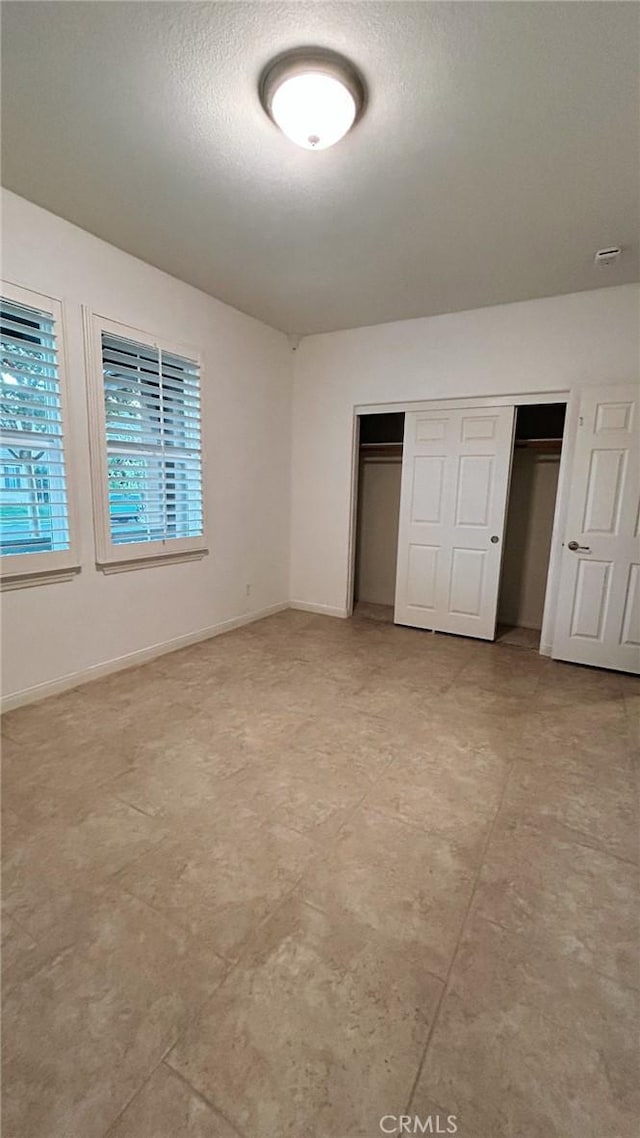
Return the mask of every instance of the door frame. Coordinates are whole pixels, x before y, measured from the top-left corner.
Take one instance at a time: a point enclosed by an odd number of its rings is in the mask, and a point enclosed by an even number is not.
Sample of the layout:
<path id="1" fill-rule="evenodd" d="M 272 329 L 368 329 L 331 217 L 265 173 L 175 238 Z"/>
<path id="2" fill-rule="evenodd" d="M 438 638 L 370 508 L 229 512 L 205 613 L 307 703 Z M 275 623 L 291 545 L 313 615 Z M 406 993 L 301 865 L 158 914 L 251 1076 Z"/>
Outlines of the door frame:
<path id="1" fill-rule="evenodd" d="M 561 544 L 558 540 L 564 532 L 568 502 L 568 486 L 575 442 L 581 388 L 577 390 L 555 390 L 483 396 L 465 396 L 447 399 L 403 401 L 365 404 L 354 404 L 352 412 L 352 443 L 350 505 L 349 521 L 347 594 L 345 600 L 345 616 L 352 616 L 354 607 L 359 443 L 360 431 L 359 416 L 369 414 L 466 409 L 470 408 L 532 405 L 548 403 L 565 403 L 566 407 L 549 563 L 545 588 L 545 599 L 541 632 L 540 655 L 551 656 L 561 562 Z"/>

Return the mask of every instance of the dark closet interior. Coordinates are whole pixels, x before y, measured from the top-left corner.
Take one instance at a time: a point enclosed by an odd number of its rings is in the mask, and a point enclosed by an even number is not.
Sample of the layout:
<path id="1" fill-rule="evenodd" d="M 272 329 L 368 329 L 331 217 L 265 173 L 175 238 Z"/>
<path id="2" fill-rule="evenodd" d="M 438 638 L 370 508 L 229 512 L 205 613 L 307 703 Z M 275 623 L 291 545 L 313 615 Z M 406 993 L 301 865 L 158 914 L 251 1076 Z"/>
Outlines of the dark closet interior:
<path id="1" fill-rule="evenodd" d="M 566 408 L 566 404 L 519 405 L 516 409 L 516 425 L 498 609 L 498 639 L 523 646 L 538 647 L 544 607 Z"/>
<path id="2" fill-rule="evenodd" d="M 404 412 L 360 415 L 360 434 L 354 596 L 355 603 L 392 607 L 394 602 L 404 423 Z"/>

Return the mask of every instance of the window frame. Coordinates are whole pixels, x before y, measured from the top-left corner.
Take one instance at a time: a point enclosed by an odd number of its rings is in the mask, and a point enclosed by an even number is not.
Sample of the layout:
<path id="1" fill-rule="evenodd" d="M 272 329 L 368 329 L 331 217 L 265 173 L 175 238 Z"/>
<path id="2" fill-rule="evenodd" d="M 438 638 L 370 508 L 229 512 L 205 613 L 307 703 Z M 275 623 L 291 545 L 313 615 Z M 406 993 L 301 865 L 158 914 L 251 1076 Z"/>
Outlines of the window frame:
<path id="1" fill-rule="evenodd" d="M 205 449 L 203 371 L 201 353 L 189 345 L 173 342 L 83 308 L 83 316 L 87 370 L 87 386 L 94 525 L 97 567 L 106 573 L 149 567 L 156 565 L 202 559 L 207 553 L 207 513 L 205 483 L 206 454 Z M 116 543 L 112 541 L 109 503 L 107 429 L 104 401 L 104 383 L 102 345 L 102 332 L 108 335 L 124 338 L 142 346 L 184 358 L 198 366 L 200 405 L 200 469 L 202 489 L 202 536 L 134 542 Z"/>
<path id="2" fill-rule="evenodd" d="M 1 279 L 0 284 L 1 295 L 12 303 L 50 314 L 52 318 L 56 335 L 57 372 L 62 432 L 61 448 L 64 460 L 66 502 L 69 543 L 69 549 L 7 554 L 1 557 L 0 582 L 2 590 L 49 583 L 59 580 L 69 580 L 80 571 L 77 502 L 75 490 L 73 439 L 70 425 L 65 311 L 62 300 Z"/>

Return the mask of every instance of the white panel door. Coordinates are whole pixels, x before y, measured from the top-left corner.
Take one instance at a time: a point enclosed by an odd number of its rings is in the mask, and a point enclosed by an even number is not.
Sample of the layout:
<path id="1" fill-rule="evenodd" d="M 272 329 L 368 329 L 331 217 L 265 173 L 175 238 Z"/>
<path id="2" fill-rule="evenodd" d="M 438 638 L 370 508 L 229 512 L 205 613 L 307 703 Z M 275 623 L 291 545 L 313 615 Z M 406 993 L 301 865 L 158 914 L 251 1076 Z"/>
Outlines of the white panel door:
<path id="1" fill-rule="evenodd" d="M 488 639 L 494 639 L 506 508 L 513 442 L 514 407 L 499 407 L 444 411 L 408 412 L 405 419 L 395 610 L 395 623 Z"/>
<path id="2" fill-rule="evenodd" d="M 557 659 L 640 673 L 640 388 L 631 385 L 622 387 L 589 388 L 582 395 L 570 487 L 567 524 L 564 541 L 556 623 L 552 654 Z"/>

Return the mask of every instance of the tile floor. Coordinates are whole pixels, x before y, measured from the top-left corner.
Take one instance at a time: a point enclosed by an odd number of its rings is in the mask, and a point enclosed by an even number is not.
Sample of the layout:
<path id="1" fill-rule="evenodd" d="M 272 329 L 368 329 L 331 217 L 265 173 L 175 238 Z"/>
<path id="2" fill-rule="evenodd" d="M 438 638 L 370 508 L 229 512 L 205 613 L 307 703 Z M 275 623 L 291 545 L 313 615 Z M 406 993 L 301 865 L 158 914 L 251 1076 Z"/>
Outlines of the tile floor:
<path id="1" fill-rule="evenodd" d="M 498 625 L 496 632 L 496 643 L 530 649 L 538 652 L 540 648 L 540 630 L 509 625 Z"/>
<path id="2" fill-rule="evenodd" d="M 4 720 L 4 1138 L 374 1138 L 399 1131 L 399 1115 L 444 1128 L 453 1114 L 461 1138 L 636 1138 L 640 1106 L 637 1095 L 638 829 L 634 814 L 640 682 L 633 678 L 554 663 L 526 650 L 401 629 L 364 615 L 349 622 L 290 612 L 7 715 Z"/>

